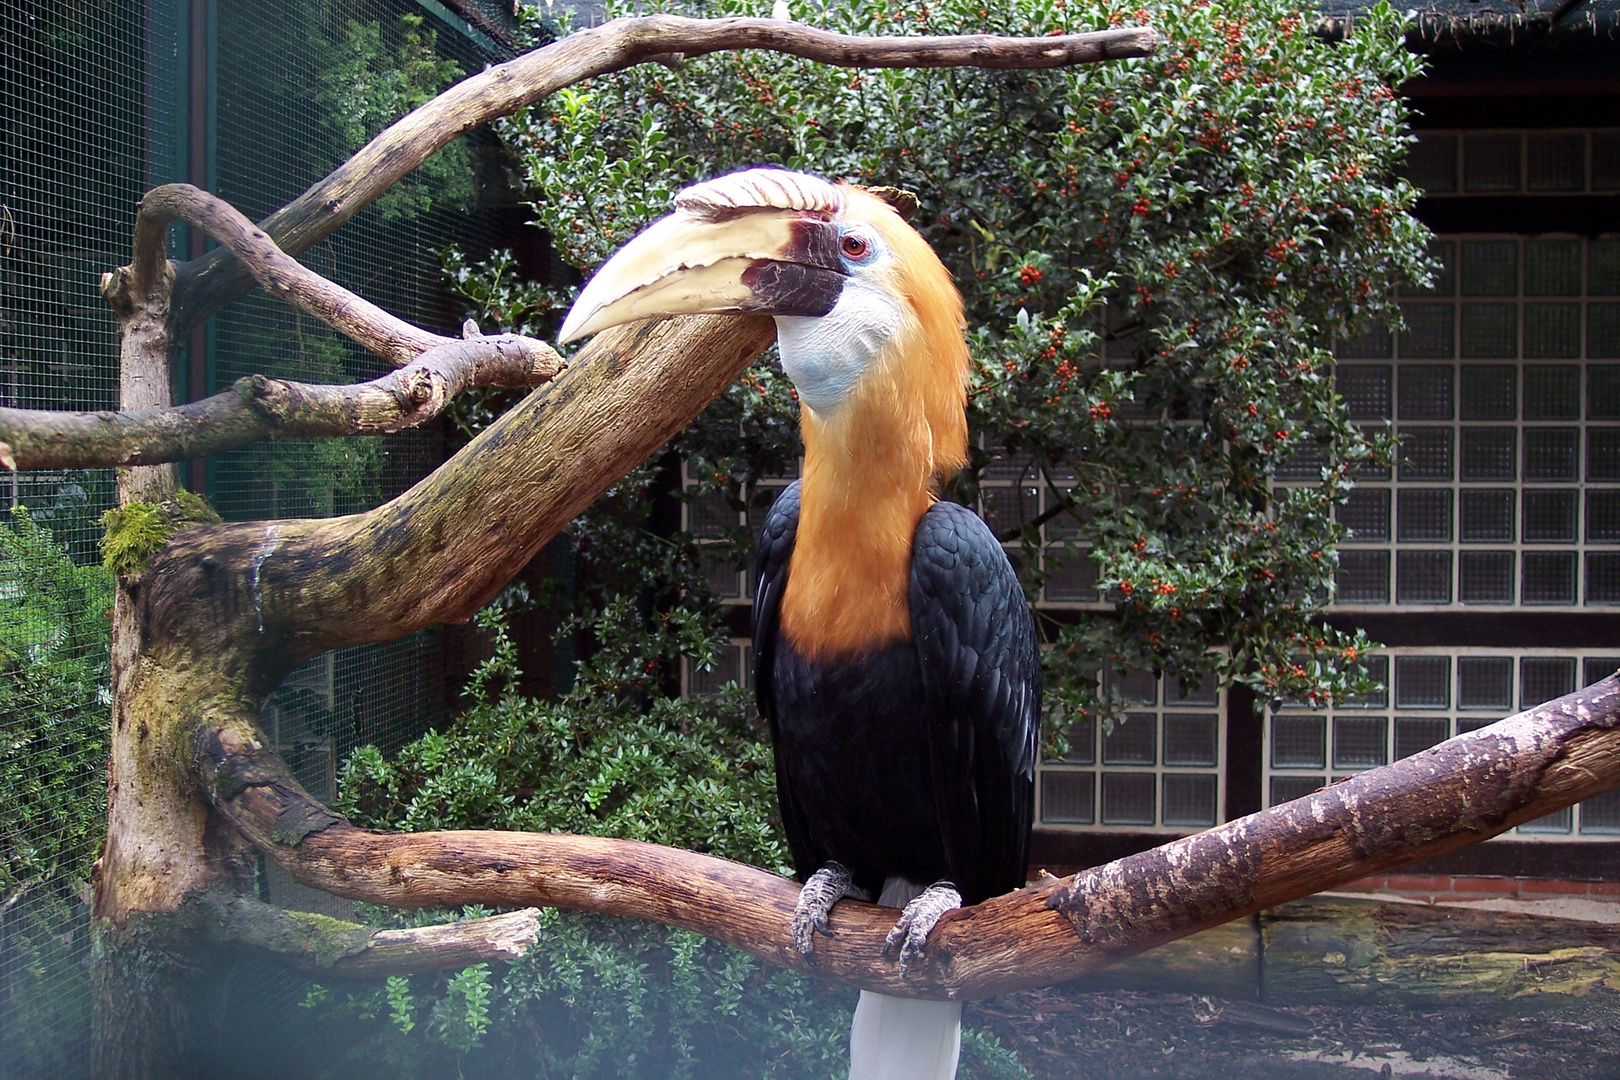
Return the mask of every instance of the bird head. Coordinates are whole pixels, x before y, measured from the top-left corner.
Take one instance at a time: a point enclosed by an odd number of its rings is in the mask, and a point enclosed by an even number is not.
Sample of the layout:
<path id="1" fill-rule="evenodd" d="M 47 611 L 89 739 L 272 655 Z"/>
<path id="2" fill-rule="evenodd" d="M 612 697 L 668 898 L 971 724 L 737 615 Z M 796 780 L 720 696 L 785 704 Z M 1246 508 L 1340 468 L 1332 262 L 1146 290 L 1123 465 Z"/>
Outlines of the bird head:
<path id="1" fill-rule="evenodd" d="M 565 343 L 622 323 L 662 315 L 706 313 L 755 313 L 775 316 L 783 366 L 807 411 L 822 423 L 869 405 L 901 417 L 930 445 L 933 468 L 956 468 L 965 457 L 964 391 L 968 356 L 962 333 L 962 303 L 948 273 L 927 243 L 887 201 L 864 189 L 782 169 L 754 168 L 693 185 L 677 194 L 675 212 L 648 227 L 617 252 L 585 286 L 563 324 L 558 338 Z"/>

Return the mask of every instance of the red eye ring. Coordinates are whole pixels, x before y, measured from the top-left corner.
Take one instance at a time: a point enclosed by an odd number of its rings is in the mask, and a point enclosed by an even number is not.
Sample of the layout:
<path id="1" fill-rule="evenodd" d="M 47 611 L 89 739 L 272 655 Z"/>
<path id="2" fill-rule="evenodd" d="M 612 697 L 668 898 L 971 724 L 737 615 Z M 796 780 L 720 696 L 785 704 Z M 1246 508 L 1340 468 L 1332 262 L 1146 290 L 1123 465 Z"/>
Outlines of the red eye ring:
<path id="1" fill-rule="evenodd" d="M 849 233 L 842 236 L 840 245 L 842 253 L 846 256 L 853 259 L 863 259 L 869 254 L 871 247 L 870 242 L 864 237 L 854 233 Z"/>

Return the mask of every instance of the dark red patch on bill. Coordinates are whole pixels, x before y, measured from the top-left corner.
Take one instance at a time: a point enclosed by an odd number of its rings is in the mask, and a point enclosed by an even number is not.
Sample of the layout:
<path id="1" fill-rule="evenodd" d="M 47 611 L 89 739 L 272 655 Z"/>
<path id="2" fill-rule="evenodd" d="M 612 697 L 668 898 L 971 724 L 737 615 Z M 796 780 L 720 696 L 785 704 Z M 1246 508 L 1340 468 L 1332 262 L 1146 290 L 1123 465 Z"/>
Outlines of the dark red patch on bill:
<path id="1" fill-rule="evenodd" d="M 756 261 L 741 274 L 741 282 L 750 289 L 751 296 L 741 304 L 742 310 L 774 315 L 821 316 L 830 312 L 840 297 L 846 278 L 842 272 L 796 262 Z"/>

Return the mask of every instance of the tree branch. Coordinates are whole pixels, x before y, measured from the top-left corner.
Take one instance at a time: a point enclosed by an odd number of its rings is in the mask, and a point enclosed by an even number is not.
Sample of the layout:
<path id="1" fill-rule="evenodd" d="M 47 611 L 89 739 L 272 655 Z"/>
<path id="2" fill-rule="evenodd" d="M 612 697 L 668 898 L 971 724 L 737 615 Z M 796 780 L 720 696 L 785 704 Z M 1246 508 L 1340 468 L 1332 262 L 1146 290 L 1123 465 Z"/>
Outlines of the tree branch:
<path id="1" fill-rule="evenodd" d="M 318 914 L 282 909 L 217 888 L 192 899 L 200 906 L 204 932 L 217 943 L 254 949 L 319 979 L 368 979 L 463 968 L 476 963 L 520 959 L 539 937 L 539 911 L 535 907 L 488 917 L 407 929 L 376 929 Z"/>
<path id="2" fill-rule="evenodd" d="M 178 219 L 201 229 L 235 257 L 267 294 L 311 315 L 397 366 L 408 363 L 426 351 L 455 340 L 414 326 L 298 263 L 252 222 L 224 200 L 188 184 L 168 184 L 148 191 L 140 203 L 135 230 L 135 253 L 131 276 L 137 283 L 152 271 L 143 268 L 162 253 L 169 224 Z"/>
<path id="3" fill-rule="evenodd" d="M 442 338 L 408 366 L 365 383 L 341 386 L 307 384 L 255 375 L 238 380 L 229 391 L 187 405 L 122 412 L 71 413 L 0 408 L 0 466 L 13 470 L 149 465 L 204 457 L 272 437 L 330 437 L 387 433 L 418 426 L 441 414 L 457 394 L 474 387 L 530 387 L 552 380 L 566 365 L 546 343 L 514 334 L 464 339 Z"/>
<path id="4" fill-rule="evenodd" d="M 190 527 L 181 531 L 153 558 L 142 594 L 151 630 L 217 652 L 221 640 L 235 643 L 256 665 L 253 682 L 273 687 L 292 665 L 328 649 L 395 638 L 439 623 L 465 621 L 513 578 L 541 547 L 602 493 L 686 425 L 772 342 L 775 326 L 769 318 L 720 315 L 641 322 L 599 333 L 572 361 L 565 374 L 511 409 L 436 471 L 393 501 L 365 513 L 336 518 Z"/>
<path id="5" fill-rule="evenodd" d="M 387 128 L 340 167 L 263 222 L 262 228 L 285 251 L 296 255 L 329 235 L 437 150 L 473 128 L 513 112 L 573 83 L 670 54 L 694 56 L 726 50 L 765 49 L 843 67 L 923 67 L 1046 68 L 1150 55 L 1159 44 L 1159 34 L 1146 26 L 1040 38 L 1009 38 L 986 35 L 874 38 L 843 35 L 792 22 L 764 19 L 699 20 L 667 15 L 612 20 L 465 79 Z M 203 320 L 252 286 L 247 270 L 222 249 L 180 266 L 175 285 L 176 334 Z"/>
<path id="6" fill-rule="evenodd" d="M 789 928 L 797 886 L 772 874 L 711 857 L 637 842 L 576 836 L 470 831 L 386 835 L 354 828 L 308 797 L 248 721 L 219 716 L 195 726 L 193 738 L 196 770 L 215 805 L 254 845 L 306 885 L 354 899 L 400 907 L 484 904 L 557 906 L 652 920 L 696 931 L 770 961 L 844 983 L 900 996 L 973 998 L 1074 979 L 1148 948 L 1277 904 L 1469 844 L 1620 785 L 1620 678 L 1611 676 L 1600 683 L 1306 797 L 1062 880 L 1051 880 L 946 916 L 931 937 L 925 961 L 911 965 L 905 978 L 880 954 L 894 911 L 846 901 L 835 910 L 832 937 L 818 939 L 814 970 L 793 949 Z"/>

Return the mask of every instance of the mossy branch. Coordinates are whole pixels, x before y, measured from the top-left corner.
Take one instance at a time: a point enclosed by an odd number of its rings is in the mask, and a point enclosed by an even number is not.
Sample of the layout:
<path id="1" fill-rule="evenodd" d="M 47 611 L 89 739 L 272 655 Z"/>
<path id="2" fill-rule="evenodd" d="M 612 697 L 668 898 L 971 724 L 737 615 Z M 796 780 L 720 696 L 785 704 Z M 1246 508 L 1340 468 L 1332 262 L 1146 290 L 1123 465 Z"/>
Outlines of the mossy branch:
<path id="1" fill-rule="evenodd" d="M 477 963 L 514 960 L 523 956 L 539 937 L 539 909 L 532 908 L 491 916 L 413 928 L 378 929 L 316 913 L 283 909 L 216 888 L 189 901 L 201 923 L 200 929 L 213 941 L 226 946 L 252 949 L 321 980 L 366 979 L 464 968 Z"/>

